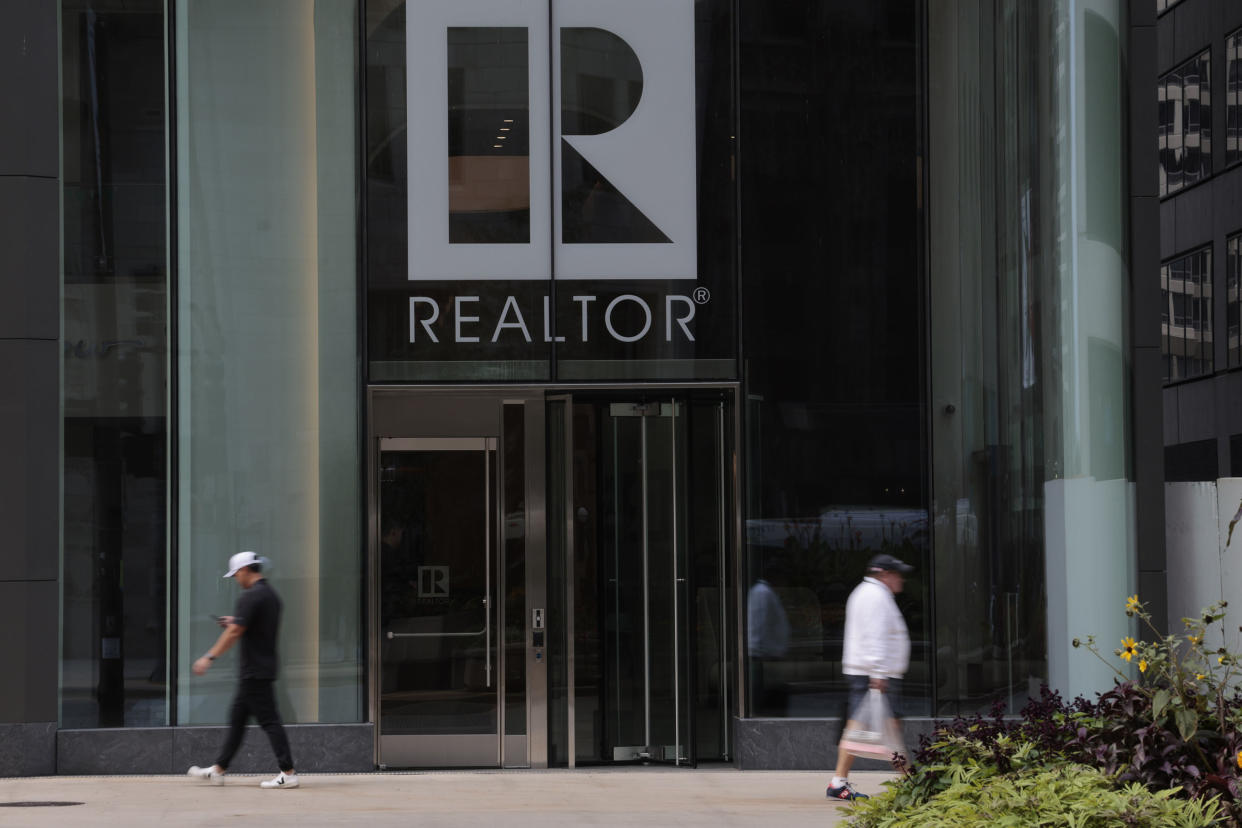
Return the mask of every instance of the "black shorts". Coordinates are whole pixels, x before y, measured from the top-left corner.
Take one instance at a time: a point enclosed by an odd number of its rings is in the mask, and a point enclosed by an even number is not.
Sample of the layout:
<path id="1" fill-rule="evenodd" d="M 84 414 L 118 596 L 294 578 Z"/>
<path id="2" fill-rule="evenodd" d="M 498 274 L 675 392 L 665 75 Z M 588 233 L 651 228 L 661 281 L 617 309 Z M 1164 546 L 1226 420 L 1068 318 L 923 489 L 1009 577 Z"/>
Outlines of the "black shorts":
<path id="1" fill-rule="evenodd" d="M 869 690 L 870 676 L 848 675 L 844 676 L 847 681 L 848 691 L 848 697 L 845 717 L 848 718 L 863 700 Z M 892 711 L 894 718 L 901 719 L 901 680 L 889 678 L 887 682 L 886 698 Z"/>

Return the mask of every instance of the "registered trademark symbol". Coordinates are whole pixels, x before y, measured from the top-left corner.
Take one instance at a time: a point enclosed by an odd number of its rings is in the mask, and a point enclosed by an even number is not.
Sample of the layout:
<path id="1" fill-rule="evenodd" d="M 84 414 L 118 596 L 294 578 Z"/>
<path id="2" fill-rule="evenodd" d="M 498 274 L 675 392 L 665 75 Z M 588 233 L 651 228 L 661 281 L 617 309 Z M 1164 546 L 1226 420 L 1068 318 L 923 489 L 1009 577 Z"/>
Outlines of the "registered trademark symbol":
<path id="1" fill-rule="evenodd" d="M 710 301 L 711 297 L 710 291 L 704 287 L 699 287 L 694 290 L 692 295 L 695 303 L 701 305 L 708 303 Z"/>

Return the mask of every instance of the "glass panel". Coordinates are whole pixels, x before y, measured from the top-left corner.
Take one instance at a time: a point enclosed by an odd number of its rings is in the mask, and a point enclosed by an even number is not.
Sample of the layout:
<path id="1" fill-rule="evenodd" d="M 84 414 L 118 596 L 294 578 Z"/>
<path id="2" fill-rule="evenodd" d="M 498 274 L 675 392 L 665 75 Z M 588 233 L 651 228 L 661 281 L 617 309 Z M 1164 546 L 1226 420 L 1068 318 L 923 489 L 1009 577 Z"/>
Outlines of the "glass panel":
<path id="1" fill-rule="evenodd" d="M 449 241 L 454 244 L 530 242 L 529 112 L 528 103 L 528 46 L 525 28 L 448 28 Z"/>
<path id="2" fill-rule="evenodd" d="M 1164 352 L 1168 360 L 1168 374 L 1166 381 L 1175 381 L 1211 373 L 1214 368 L 1214 352 L 1211 249 L 1206 248 L 1163 264 L 1161 271 L 1167 316 Z"/>
<path id="3" fill-rule="evenodd" d="M 63 539 L 60 725 L 65 728 L 168 725 L 167 464 L 167 310 L 165 14 L 162 0 L 122 3 L 66 0 L 61 4 L 63 219 Z"/>
<path id="4" fill-rule="evenodd" d="M 191 677 L 189 667 L 219 633 L 208 615 L 228 613 L 237 596 L 232 583 L 219 577 L 230 553 L 249 548 L 270 559 L 270 579 L 285 603 L 280 644 L 282 713 L 286 722 L 357 722 L 363 719 L 362 565 L 357 350 L 356 150 L 357 5 L 353 0 L 292 4 L 224 0 L 208 3 L 177 0 L 178 141 L 179 519 L 178 724 L 213 724 L 225 721 L 234 675 L 224 663 L 203 678 Z"/>
<path id="5" fill-rule="evenodd" d="M 1158 83 L 1161 195 L 1167 195 L 1211 175 L 1211 52 L 1210 48 L 1161 77 Z"/>
<path id="6" fill-rule="evenodd" d="M 1242 365 L 1242 237 L 1234 236 L 1227 239 L 1226 279 L 1227 367 L 1231 368 Z"/>
<path id="7" fill-rule="evenodd" d="M 492 525 L 489 489 L 496 470 L 491 451 L 439 450 L 435 451 L 386 451 L 381 453 L 380 513 L 382 530 L 380 554 L 380 735 L 485 734 L 497 731 L 497 706 L 491 654 L 488 570 L 488 533 Z"/>
<path id="8" fill-rule="evenodd" d="M 913 658 L 906 682 L 908 715 L 927 715 L 931 710 L 931 594 L 927 475 L 923 283 L 920 160 L 920 6 L 901 0 L 850 3 L 847 13 L 825 3 L 743 1 L 739 9 L 741 119 L 746 150 L 740 156 L 742 263 L 747 414 L 746 589 L 766 579 L 783 605 L 790 631 L 786 652 L 762 655 L 765 681 L 777 690 L 748 693 L 750 716 L 838 717 L 845 693 L 840 664 L 845 600 L 873 553 L 890 552 L 918 567 L 900 599 L 913 642 Z M 860 68 L 843 76 L 841 66 Z M 758 666 L 752 655 L 746 674 Z"/>
<path id="9" fill-rule="evenodd" d="M 928 5 L 928 211 L 933 515 L 930 524 L 936 559 L 936 715 L 984 710 L 999 696 L 1013 711 L 1044 682 L 1085 695 L 1112 680 L 1108 667 L 1059 645 L 1084 630 L 1111 641 L 1133 631 L 1115 610 L 1133 590 L 1134 488 L 1131 476 L 1128 302 L 1124 153 L 1124 3 L 1065 0 L 1038 4 L 1008 0 Z M 1180 186 L 1186 119 L 1204 117 L 1207 86 L 1165 77 L 1161 118 L 1168 131 L 1161 160 L 1168 190 Z M 1083 131 L 1070 129 L 1086 111 Z M 1106 537 L 1095 530 L 1104 524 L 1114 528 Z M 1184 105 L 1189 93 L 1199 108 Z"/>
<path id="10" fill-rule="evenodd" d="M 525 434 L 524 405 L 516 404 L 503 406 L 503 476 L 502 501 L 504 510 L 503 541 L 503 589 L 505 613 L 505 654 L 504 658 L 505 730 L 506 735 L 521 735 L 527 733 L 526 674 L 526 635 L 528 611 L 526 600 L 526 571 Z"/>
<path id="11" fill-rule="evenodd" d="M 1226 54 L 1226 165 L 1232 164 L 1242 159 L 1242 32 L 1235 32 L 1226 38 L 1225 44 Z"/>

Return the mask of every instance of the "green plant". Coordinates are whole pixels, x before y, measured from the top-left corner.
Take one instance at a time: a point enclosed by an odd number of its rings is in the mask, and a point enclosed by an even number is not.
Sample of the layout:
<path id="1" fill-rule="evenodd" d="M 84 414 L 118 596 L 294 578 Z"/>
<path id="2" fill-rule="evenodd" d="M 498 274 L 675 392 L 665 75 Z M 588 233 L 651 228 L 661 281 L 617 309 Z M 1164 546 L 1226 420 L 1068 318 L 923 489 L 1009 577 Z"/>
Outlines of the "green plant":
<path id="1" fill-rule="evenodd" d="M 1069 828 L 1100 828 L 1107 826 L 1137 826 L 1141 828 L 1203 828 L 1221 824 L 1224 817 L 1220 804 L 1215 798 L 1193 800 L 1175 799 L 1176 789 L 1153 792 L 1136 782 L 1117 788 L 1113 779 L 1095 768 L 1071 764 L 1049 767 L 1025 767 L 1008 774 L 998 774 L 979 763 L 969 762 L 954 769 L 954 780 L 938 794 L 917 805 L 902 806 L 900 781 L 878 797 L 857 801 L 848 823 L 861 828 L 944 828 L 952 826 L 1065 826 Z"/>
<path id="2" fill-rule="evenodd" d="M 1239 676 L 1239 656 L 1229 649 L 1224 622 L 1227 604 L 1223 601 L 1205 608 L 1197 618 L 1183 618 L 1183 635 L 1162 635 L 1153 622 L 1146 606 L 1135 595 L 1126 600 L 1126 614 L 1135 617 L 1153 633 L 1150 640 L 1140 642 L 1127 635 L 1113 656 L 1138 667 L 1138 679 L 1132 680 L 1101 654 L 1093 636 L 1073 641 L 1074 646 L 1083 646 L 1115 670 L 1120 680 L 1118 687 L 1102 696 L 1082 743 L 1094 741 L 1096 750 L 1085 749 L 1088 758 L 1110 770 L 1117 769 L 1124 781 L 1139 781 L 1151 787 L 1183 786 L 1191 797 L 1219 793 L 1239 815 L 1234 803 L 1239 797 L 1239 770 L 1242 766 L 1242 742 L 1237 734 L 1242 727 L 1242 710 L 1234 689 Z M 1101 742 L 1112 745 L 1106 754 L 1098 750 Z"/>

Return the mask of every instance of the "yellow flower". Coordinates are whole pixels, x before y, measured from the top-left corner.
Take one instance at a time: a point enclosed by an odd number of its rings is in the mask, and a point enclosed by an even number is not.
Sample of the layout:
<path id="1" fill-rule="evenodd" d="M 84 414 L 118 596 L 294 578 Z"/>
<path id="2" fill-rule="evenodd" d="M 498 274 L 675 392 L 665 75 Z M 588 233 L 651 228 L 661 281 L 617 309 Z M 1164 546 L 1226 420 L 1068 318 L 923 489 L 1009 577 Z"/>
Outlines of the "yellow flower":
<path id="1" fill-rule="evenodd" d="M 1202 636 L 1193 635 L 1189 635 L 1188 639 L 1191 644 L 1196 646 L 1200 644 L 1202 640 Z"/>
<path id="2" fill-rule="evenodd" d="M 1135 649 L 1136 643 L 1133 638 L 1128 636 L 1122 639 L 1122 648 L 1121 657 L 1128 662 L 1129 662 L 1136 653 Z"/>
<path id="3" fill-rule="evenodd" d="M 1126 602 L 1126 607 L 1127 611 L 1134 611 L 1140 608 L 1140 603 L 1137 594 L 1129 597 Z"/>
<path id="4" fill-rule="evenodd" d="M 1140 672 L 1146 673 L 1145 672 L 1147 668 L 1148 664 L 1145 660 L 1140 660 L 1139 666 Z"/>
<path id="5" fill-rule="evenodd" d="M 1219 657 L 1218 655 L 1218 664 L 1224 665 L 1223 664 L 1224 660 L 1224 656 L 1220 655 Z"/>
<path id="6" fill-rule="evenodd" d="M 1206 679 L 1206 675 L 1202 673 L 1197 673 L 1196 675 L 1196 679 L 1201 681 L 1205 679 Z"/>
<path id="7" fill-rule="evenodd" d="M 1239 751 L 1237 755 L 1237 762 L 1239 767 L 1242 768 L 1242 751 Z"/>

